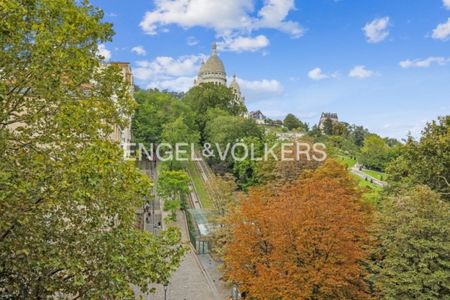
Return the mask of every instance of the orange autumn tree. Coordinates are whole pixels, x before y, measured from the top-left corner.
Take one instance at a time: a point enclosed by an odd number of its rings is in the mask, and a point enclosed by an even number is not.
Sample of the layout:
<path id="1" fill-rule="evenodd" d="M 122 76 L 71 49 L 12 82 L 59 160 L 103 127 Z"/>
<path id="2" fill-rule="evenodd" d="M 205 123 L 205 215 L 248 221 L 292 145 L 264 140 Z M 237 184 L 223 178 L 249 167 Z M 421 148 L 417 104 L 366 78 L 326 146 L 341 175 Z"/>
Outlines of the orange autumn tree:
<path id="1" fill-rule="evenodd" d="M 224 265 L 227 279 L 237 284 L 241 290 L 251 299 L 363 299 L 368 297 L 367 287 L 364 280 L 364 270 L 360 263 L 367 258 L 369 241 L 367 229 L 370 218 L 370 210 L 360 202 L 360 194 L 353 180 L 343 167 L 333 161 L 329 160 L 320 167 L 303 175 L 298 181 L 273 193 L 268 187 L 250 191 L 248 197 L 241 199 L 240 204 L 228 217 L 227 224 L 231 227 L 232 237 L 225 247 Z"/>

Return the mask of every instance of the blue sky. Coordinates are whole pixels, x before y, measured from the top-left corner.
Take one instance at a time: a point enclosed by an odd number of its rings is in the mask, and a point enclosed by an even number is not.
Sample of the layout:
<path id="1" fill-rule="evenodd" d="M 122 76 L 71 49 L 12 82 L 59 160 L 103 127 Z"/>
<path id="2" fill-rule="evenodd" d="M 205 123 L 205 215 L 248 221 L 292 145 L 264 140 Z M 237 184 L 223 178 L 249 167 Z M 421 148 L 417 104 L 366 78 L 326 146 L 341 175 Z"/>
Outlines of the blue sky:
<path id="1" fill-rule="evenodd" d="M 237 74 L 249 110 L 259 109 L 270 118 L 281 119 L 290 111 L 312 125 L 317 123 L 321 112 L 337 112 L 341 121 L 362 125 L 383 136 L 404 138 L 409 131 L 417 137 L 425 123 L 441 115 L 450 114 L 450 0 L 226 0 L 158 0 L 154 1 L 92 0 L 93 4 L 105 10 L 105 21 L 112 22 L 116 33 L 112 42 L 101 46 L 101 51 L 110 61 L 126 61 L 131 62 L 136 83 L 143 88 L 154 87 L 178 91 L 184 91 L 190 87 L 202 60 L 209 55 L 212 42 L 217 42 L 229 77 Z"/>

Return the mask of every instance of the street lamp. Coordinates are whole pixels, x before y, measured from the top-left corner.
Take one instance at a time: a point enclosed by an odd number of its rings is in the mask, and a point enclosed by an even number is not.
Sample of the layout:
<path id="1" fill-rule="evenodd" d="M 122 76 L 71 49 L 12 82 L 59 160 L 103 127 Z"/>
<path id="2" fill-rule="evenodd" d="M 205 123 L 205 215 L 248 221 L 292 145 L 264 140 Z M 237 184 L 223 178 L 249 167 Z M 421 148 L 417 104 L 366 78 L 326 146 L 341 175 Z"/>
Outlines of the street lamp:
<path id="1" fill-rule="evenodd" d="M 147 195 L 144 195 L 144 199 L 143 214 L 143 223 L 144 223 L 143 229 L 145 232 L 146 228 L 146 207 L 148 200 Z"/>
<path id="2" fill-rule="evenodd" d="M 167 300 L 167 295 L 168 283 L 164 283 L 163 288 L 164 286 L 164 300 Z"/>
<path id="3" fill-rule="evenodd" d="M 152 233 L 155 234 L 155 207 L 156 195 L 155 193 L 152 203 Z"/>

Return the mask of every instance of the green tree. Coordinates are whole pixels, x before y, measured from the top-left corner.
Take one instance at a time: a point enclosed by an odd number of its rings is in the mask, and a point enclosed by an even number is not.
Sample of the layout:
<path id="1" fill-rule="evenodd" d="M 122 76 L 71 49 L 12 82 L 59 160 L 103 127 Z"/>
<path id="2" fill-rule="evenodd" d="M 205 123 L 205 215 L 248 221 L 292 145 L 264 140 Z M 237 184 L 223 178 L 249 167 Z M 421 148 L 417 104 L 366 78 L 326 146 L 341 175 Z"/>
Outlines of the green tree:
<path id="1" fill-rule="evenodd" d="M 336 135 L 337 136 L 332 136 L 328 137 L 328 139 L 327 148 L 332 147 L 338 148 L 339 149 L 344 153 L 353 157 L 355 157 L 360 154 L 359 153 L 359 148 L 354 144 L 352 140 L 347 137 Z"/>
<path id="2" fill-rule="evenodd" d="M 237 116 L 233 116 L 227 115 L 221 114 L 223 115 L 215 115 L 215 117 L 210 117 L 205 130 L 208 143 L 218 143 L 222 145 L 226 145 L 228 143 L 232 143 L 236 142 L 245 137 L 252 137 L 263 138 L 264 133 L 260 127 L 256 123 L 253 119 Z"/>
<path id="3" fill-rule="evenodd" d="M 166 143 L 173 145 L 177 143 L 198 143 L 199 136 L 197 131 L 191 130 L 185 123 L 181 116 L 173 121 L 167 123 L 163 125 L 163 130 L 161 134 L 161 140 Z"/>
<path id="4" fill-rule="evenodd" d="M 161 134 L 161 141 L 169 144 L 172 146 L 172 150 L 173 158 L 169 162 L 169 168 L 173 170 L 174 169 L 181 169 L 183 166 L 181 162 L 178 158 L 182 158 L 185 159 L 187 154 L 188 156 L 191 151 L 191 144 L 197 144 L 199 140 L 199 136 L 198 132 L 190 129 L 185 123 L 181 116 L 172 122 L 167 123 L 163 126 L 163 130 Z M 182 152 L 186 152 L 183 158 Z M 177 144 L 179 144 L 179 149 L 177 149 Z M 176 153 L 178 151 L 181 153 Z"/>
<path id="5" fill-rule="evenodd" d="M 309 129 L 308 135 L 312 137 L 317 138 L 322 136 L 322 132 L 317 125 L 313 125 L 311 129 L 310 131 Z"/>
<path id="6" fill-rule="evenodd" d="M 179 263 L 185 249 L 179 245 L 180 233 L 172 228 L 157 237 L 135 228 L 135 215 L 151 185 L 147 177 L 135 168 L 133 163 L 122 160 L 122 151 L 109 137 L 114 126 L 125 127 L 135 107 L 129 88 L 117 67 L 101 64 L 101 58 L 96 54 L 98 43 L 109 41 L 112 35 L 111 25 L 101 22 L 104 13 L 90 5 L 87 1 L 45 0 L 25 1 L 16 0 L 0 2 L 0 11 L 5 12 L 0 20 L 0 68 L 1 72 L 0 95 L 0 277 L 2 296 L 14 299 L 43 299 L 59 293 L 85 299 L 135 299 L 130 285 L 135 285 L 144 291 L 149 291 L 149 284 L 156 282 L 167 282 Z"/>
<path id="7" fill-rule="evenodd" d="M 393 153 L 390 148 L 385 142 L 382 138 L 375 134 L 370 134 L 365 139 L 363 148 L 361 150 L 360 159 L 359 159 L 362 164 L 369 168 L 378 170 L 383 171 L 387 165 L 393 158 Z"/>
<path id="8" fill-rule="evenodd" d="M 391 163 L 387 169 L 389 176 L 389 180 L 392 186 L 407 184 L 425 184 L 435 191 L 441 194 L 444 199 L 450 200 L 450 115 L 439 119 L 428 124 L 424 130 L 419 142 L 415 142 L 411 137 L 403 147 L 397 148 L 400 153 L 399 157 Z"/>
<path id="9" fill-rule="evenodd" d="M 223 115 L 223 114 L 213 118 L 210 116 L 205 129 L 205 141 L 215 146 L 217 144 L 221 146 L 221 151 L 224 155 L 228 146 L 228 154 L 231 154 L 231 149 L 235 143 L 240 142 L 244 139 L 247 139 L 253 137 L 259 140 L 263 139 L 264 133 L 260 127 L 256 123 L 253 119 L 237 116 Z M 231 165 L 233 162 L 231 155 L 227 155 L 226 161 Z M 219 153 L 216 150 L 215 154 L 216 162 L 220 161 Z M 242 150 L 240 146 L 237 150 Z"/>
<path id="10" fill-rule="evenodd" d="M 165 198 L 172 199 L 177 199 L 181 197 L 181 195 L 189 193 L 189 184 L 190 180 L 188 175 L 183 171 L 176 171 L 166 170 L 161 172 L 161 173 L 158 177 L 158 194 Z"/>
<path id="11" fill-rule="evenodd" d="M 310 127 L 309 123 L 303 123 L 304 127 L 304 131 L 307 132 L 309 132 L 310 128 Z"/>
<path id="12" fill-rule="evenodd" d="M 290 113 L 284 118 L 283 125 L 289 129 L 287 130 L 291 130 L 299 128 L 304 128 L 304 124 L 294 115 Z"/>
<path id="13" fill-rule="evenodd" d="M 334 122 L 332 125 L 332 127 L 333 135 L 347 137 L 349 133 L 348 126 L 348 124 L 343 122 Z"/>
<path id="14" fill-rule="evenodd" d="M 174 121 L 179 118 L 182 118 L 183 122 L 189 129 L 189 131 L 197 131 L 194 115 L 190 107 L 183 102 L 175 98 L 173 94 L 166 92 L 161 92 L 157 90 L 142 90 L 134 94 L 139 105 L 138 106 L 133 117 L 133 123 L 132 125 L 135 141 L 139 143 L 143 143 L 147 145 L 151 143 L 161 143 L 161 136 L 165 125 Z"/>
<path id="15" fill-rule="evenodd" d="M 239 116 L 246 112 L 246 108 L 242 103 L 235 101 L 235 96 L 232 90 L 226 86 L 209 83 L 204 83 L 190 89 L 184 98 L 184 102 L 190 106 L 196 115 L 196 121 L 201 134 L 202 141 L 205 139 L 204 132 L 207 119 L 205 112 L 212 108 L 218 108 L 234 116 Z"/>
<path id="16" fill-rule="evenodd" d="M 380 246 L 380 253 L 376 255 L 379 259 L 375 267 L 375 281 L 384 299 L 448 299 L 450 295 L 450 256 L 449 252 L 450 246 L 449 238 L 450 234 L 450 206 L 440 199 L 439 195 L 425 186 L 420 186 L 397 197 L 388 198 L 384 201 L 382 210 L 378 213 L 376 225 L 376 235 Z"/>
<path id="17" fill-rule="evenodd" d="M 350 132 L 350 136 L 356 146 L 361 147 L 364 145 L 364 141 L 366 137 L 369 133 L 368 130 L 363 127 L 364 126 L 351 125 L 349 128 Z"/>
<path id="18" fill-rule="evenodd" d="M 158 194 L 163 197 L 164 201 L 164 209 L 171 211 L 171 216 L 172 220 L 176 221 L 176 212 L 178 208 L 180 208 L 181 201 L 184 200 L 184 196 L 189 193 L 189 184 L 190 180 L 186 172 L 182 171 L 174 171 L 166 170 L 162 171 L 158 178 Z"/>
<path id="19" fill-rule="evenodd" d="M 240 187 L 245 190 L 250 186 L 257 184 L 259 182 L 259 178 L 255 172 L 257 161 L 253 158 L 263 157 L 264 145 L 265 139 L 261 139 L 257 137 L 247 136 L 249 137 L 245 137 L 240 141 L 247 145 L 250 152 L 246 157 L 243 149 L 239 147 L 236 156 L 239 157 L 245 157 L 245 160 L 237 160 L 233 162 L 233 172 L 236 177 Z"/>
<path id="20" fill-rule="evenodd" d="M 330 118 L 326 118 L 323 124 L 323 130 L 324 134 L 329 135 L 333 135 L 333 122 Z"/>

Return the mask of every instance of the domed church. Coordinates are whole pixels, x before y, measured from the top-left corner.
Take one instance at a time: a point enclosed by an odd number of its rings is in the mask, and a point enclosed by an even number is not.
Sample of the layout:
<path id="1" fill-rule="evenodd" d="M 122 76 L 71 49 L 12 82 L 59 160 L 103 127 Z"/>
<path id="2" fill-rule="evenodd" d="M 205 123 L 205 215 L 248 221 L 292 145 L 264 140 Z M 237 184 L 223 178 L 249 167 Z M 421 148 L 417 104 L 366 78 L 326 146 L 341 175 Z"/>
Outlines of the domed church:
<path id="1" fill-rule="evenodd" d="M 219 57 L 217 51 L 217 47 L 216 43 L 213 43 L 211 56 L 205 62 L 203 61 L 197 76 L 197 78 L 194 82 L 194 85 L 198 85 L 204 83 L 212 83 L 227 86 L 227 79 L 224 65 L 222 61 Z M 234 75 L 231 83 L 229 87 L 232 89 L 235 95 L 235 100 L 237 101 L 244 102 L 245 98 L 241 95 L 240 87 L 237 81 L 236 75 Z"/>

